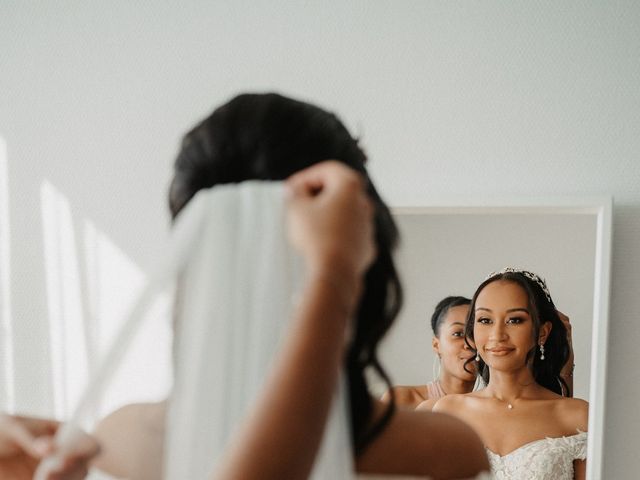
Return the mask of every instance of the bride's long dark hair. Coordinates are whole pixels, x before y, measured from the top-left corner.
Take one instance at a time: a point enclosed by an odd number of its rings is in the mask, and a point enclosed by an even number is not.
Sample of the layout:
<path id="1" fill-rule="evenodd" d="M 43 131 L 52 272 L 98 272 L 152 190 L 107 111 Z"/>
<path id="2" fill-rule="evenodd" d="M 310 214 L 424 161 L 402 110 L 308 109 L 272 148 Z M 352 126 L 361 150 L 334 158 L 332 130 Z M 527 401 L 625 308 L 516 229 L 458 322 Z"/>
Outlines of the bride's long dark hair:
<path id="1" fill-rule="evenodd" d="M 391 253 L 398 240 L 398 232 L 389 210 L 376 191 L 365 170 L 366 155 L 336 116 L 310 104 L 287 98 L 277 94 L 243 94 L 222 105 L 185 135 L 175 165 L 169 193 L 169 207 L 174 218 L 198 190 L 220 184 L 241 182 L 247 180 L 283 180 L 292 174 L 313 164 L 328 159 L 339 160 L 360 173 L 368 180 L 367 192 L 375 203 L 375 237 L 377 256 L 366 275 L 364 291 L 357 312 L 354 335 L 345 359 L 351 406 L 352 442 L 355 453 L 360 453 L 385 427 L 393 414 L 395 406 L 392 399 L 379 419 L 372 421 L 373 407 L 365 376 L 365 369 L 372 368 L 391 388 L 391 383 L 377 356 L 378 343 L 392 324 L 401 307 L 402 291 Z"/>

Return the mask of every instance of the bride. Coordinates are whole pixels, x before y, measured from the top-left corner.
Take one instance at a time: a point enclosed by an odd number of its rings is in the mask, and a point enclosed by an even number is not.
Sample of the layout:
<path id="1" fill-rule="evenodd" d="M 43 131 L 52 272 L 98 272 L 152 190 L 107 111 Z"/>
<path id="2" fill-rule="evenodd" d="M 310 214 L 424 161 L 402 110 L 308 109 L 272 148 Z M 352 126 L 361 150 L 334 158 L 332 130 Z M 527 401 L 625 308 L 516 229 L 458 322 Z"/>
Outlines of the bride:
<path id="1" fill-rule="evenodd" d="M 523 270 L 508 268 L 489 276 L 478 288 L 473 298 L 465 332 L 467 340 L 474 349 L 480 372 L 487 387 L 471 393 L 445 396 L 435 404 L 433 411 L 452 414 L 470 424 L 480 436 L 484 443 L 495 479 L 544 480 L 585 479 L 588 413 L 588 403 L 583 400 L 563 397 L 562 392 L 568 389 L 560 373 L 570 353 L 565 327 L 559 317 L 545 282 L 536 274 Z"/>
<path id="2" fill-rule="evenodd" d="M 374 188 L 365 168 L 366 156 L 336 116 L 317 107 L 274 94 L 240 95 L 216 110 L 184 137 L 170 188 L 170 209 L 176 220 L 174 232 L 205 205 L 208 213 L 205 233 L 202 256 L 195 251 L 192 264 L 180 281 L 176 304 L 175 385 L 168 403 L 127 405 L 104 419 L 94 433 L 101 449 L 92 466 L 118 477 L 139 479 L 178 478 L 346 479 L 361 475 L 444 478 L 467 478 L 489 468 L 480 440 L 469 426 L 451 416 L 396 409 L 393 397 L 385 404 L 369 395 L 365 369 L 388 379 L 377 357 L 377 347 L 400 310 L 402 293 L 391 255 L 398 233 L 389 211 Z M 284 334 L 256 395 L 239 418 L 229 413 L 237 407 L 232 401 L 243 384 L 251 391 L 256 384 L 237 371 L 263 350 L 267 335 L 241 336 L 238 342 L 228 340 L 249 320 L 264 331 L 286 319 Z M 290 243 L 301 255 L 304 270 L 296 307 L 291 315 L 273 314 L 275 298 L 291 300 L 284 288 L 272 288 L 287 265 L 273 256 L 279 243 L 259 234 L 285 222 Z M 286 200 L 283 206 L 281 185 L 270 187 L 254 180 L 285 181 Z M 256 264 L 247 259 L 264 248 L 268 251 Z M 229 389 L 211 379 L 218 370 Z M 211 301 L 219 308 L 233 306 L 228 313 L 208 308 Z M 166 449 L 167 469 L 163 474 L 162 449 Z M 344 467 L 343 474 L 329 474 L 338 466 Z M 236 261 L 246 266 L 237 276 Z M 209 288 L 211 277 L 217 277 L 216 288 Z M 281 215 L 269 205 L 284 207 Z M 199 291 L 201 304 L 191 300 Z M 233 356 L 223 354 L 233 346 Z M 225 301 L 214 301 L 227 293 Z M 233 366 L 227 361 L 240 358 Z"/>

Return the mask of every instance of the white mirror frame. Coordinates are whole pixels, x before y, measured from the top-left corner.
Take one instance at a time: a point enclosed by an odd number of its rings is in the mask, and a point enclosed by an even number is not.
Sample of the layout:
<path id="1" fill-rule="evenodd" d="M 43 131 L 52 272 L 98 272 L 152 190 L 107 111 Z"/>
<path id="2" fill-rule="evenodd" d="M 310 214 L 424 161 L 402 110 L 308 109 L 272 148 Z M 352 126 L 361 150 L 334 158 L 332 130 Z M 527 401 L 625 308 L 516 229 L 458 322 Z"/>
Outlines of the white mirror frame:
<path id="1" fill-rule="evenodd" d="M 515 198 L 499 199 L 487 198 L 465 199 L 456 198 L 446 199 L 427 199 L 422 206 L 397 205 L 392 208 L 393 215 L 464 214 L 508 214 L 562 214 L 595 215 L 597 220 L 596 237 L 592 338 L 591 349 L 591 369 L 589 399 L 589 436 L 587 454 L 587 480 L 594 480 L 602 478 L 602 467 L 605 403 L 606 369 L 608 354 L 609 310 L 611 255 L 612 217 L 613 199 L 609 195 L 599 197 Z"/>

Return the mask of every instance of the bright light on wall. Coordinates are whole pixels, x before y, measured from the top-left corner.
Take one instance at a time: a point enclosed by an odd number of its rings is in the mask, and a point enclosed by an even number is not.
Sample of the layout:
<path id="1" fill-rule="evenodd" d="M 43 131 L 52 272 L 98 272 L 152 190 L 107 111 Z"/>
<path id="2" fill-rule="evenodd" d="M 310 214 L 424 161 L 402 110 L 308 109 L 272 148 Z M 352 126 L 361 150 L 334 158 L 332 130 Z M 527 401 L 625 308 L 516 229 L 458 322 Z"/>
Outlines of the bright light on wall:
<path id="1" fill-rule="evenodd" d="M 15 407 L 13 347 L 13 338 L 11 308 L 10 273 L 10 232 L 8 180 L 8 162 L 6 141 L 0 136 L 0 409 L 7 411 L 13 411 Z"/>
<path id="2" fill-rule="evenodd" d="M 144 273 L 133 261 L 90 221 L 84 221 L 84 238 L 91 331 L 93 355 L 91 359 L 95 367 L 105 353 L 124 322 L 131 306 L 147 281 Z M 171 384 L 171 348 L 172 334 L 169 316 L 170 297 L 164 296 L 154 303 L 147 313 L 146 318 L 121 364 L 117 369 L 96 412 L 97 416 L 103 415 L 124 404 L 145 401 L 157 401 L 166 397 Z"/>
<path id="3" fill-rule="evenodd" d="M 114 242 L 91 221 L 74 218 L 69 200 L 50 182 L 44 181 L 41 186 L 41 201 L 45 257 L 49 330 L 53 392 L 53 412 L 64 419 L 73 412 L 90 376 L 95 370 L 126 318 L 129 308 L 146 282 L 145 273 Z M 168 314 L 170 301 L 169 295 L 158 299 L 148 312 L 148 316 L 109 385 L 99 405 L 95 405 L 94 416 L 99 417 L 126 403 L 161 400 L 166 396 L 171 385 L 171 327 Z"/>
<path id="4" fill-rule="evenodd" d="M 44 244 L 51 364 L 53 387 L 53 411 L 61 418 L 68 416 L 79 397 L 88 377 L 88 359 L 89 355 L 85 325 L 83 321 L 83 298 L 81 288 L 80 269 L 70 203 L 50 182 L 44 181 L 41 186 L 41 202 Z"/>

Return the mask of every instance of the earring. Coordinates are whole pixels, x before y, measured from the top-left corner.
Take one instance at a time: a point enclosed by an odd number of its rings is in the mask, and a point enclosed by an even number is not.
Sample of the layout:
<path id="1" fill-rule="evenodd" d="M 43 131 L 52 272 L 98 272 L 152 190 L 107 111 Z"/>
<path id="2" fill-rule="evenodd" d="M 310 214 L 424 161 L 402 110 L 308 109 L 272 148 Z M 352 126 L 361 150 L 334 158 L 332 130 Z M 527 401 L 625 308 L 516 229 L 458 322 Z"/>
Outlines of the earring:
<path id="1" fill-rule="evenodd" d="M 440 355 L 436 355 L 438 356 L 434 359 L 432 366 L 432 370 L 433 380 L 435 382 L 439 380 L 439 378 L 441 370 L 441 360 Z"/>
<path id="2" fill-rule="evenodd" d="M 481 361 L 480 360 L 480 358 L 479 353 L 476 353 L 475 360 L 477 362 Z"/>
<path id="3" fill-rule="evenodd" d="M 544 356 L 545 351 L 544 344 L 541 343 L 539 346 L 540 350 L 540 360 L 544 360 L 545 358 L 545 354 Z"/>

